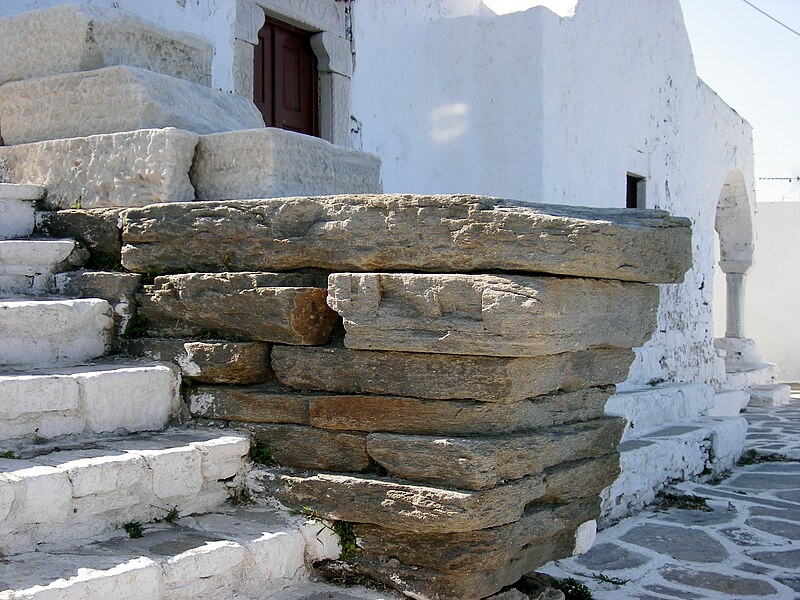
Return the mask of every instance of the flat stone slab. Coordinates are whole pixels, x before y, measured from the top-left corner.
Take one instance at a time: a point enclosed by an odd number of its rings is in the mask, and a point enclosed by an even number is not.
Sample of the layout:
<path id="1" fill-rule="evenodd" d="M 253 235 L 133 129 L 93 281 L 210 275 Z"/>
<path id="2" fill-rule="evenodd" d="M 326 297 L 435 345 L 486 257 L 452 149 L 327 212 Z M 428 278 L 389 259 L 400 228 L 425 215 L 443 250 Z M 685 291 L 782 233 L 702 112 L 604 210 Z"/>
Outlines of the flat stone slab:
<path id="1" fill-rule="evenodd" d="M 727 594 L 734 597 L 749 596 L 766 596 L 777 592 L 774 586 L 764 580 L 742 577 L 736 577 L 708 571 L 697 571 L 668 565 L 659 571 L 666 580 L 679 584 L 701 588 Z"/>
<path id="2" fill-rule="evenodd" d="M 640 546 L 671 557 L 675 559 L 701 563 L 708 563 L 723 562 L 728 558 L 729 554 L 721 544 L 702 530 L 656 524 L 644 524 L 636 527 L 621 537 L 623 541 Z"/>
<path id="3" fill-rule="evenodd" d="M 286 385 L 302 390 L 315 390 L 348 394 L 373 394 L 436 399 L 471 399 L 489 402 L 516 402 L 557 390 L 569 391 L 594 386 L 616 383 L 625 379 L 634 355 L 630 350 L 610 348 L 529 358 L 518 358 L 354 350 L 342 347 L 302 347 L 276 346 L 272 353 L 272 366 L 278 379 Z"/>
<path id="4" fill-rule="evenodd" d="M 538 507 L 526 512 L 520 520 L 509 524 L 482 530 L 456 533 L 428 533 L 424 536 L 411 532 L 389 531 L 377 525 L 365 524 L 354 524 L 354 532 L 360 541 L 363 554 L 367 559 L 378 560 L 382 557 L 395 557 L 404 563 L 447 572 L 477 571 L 484 569 L 501 568 L 526 546 L 544 542 L 574 532 L 580 524 L 597 517 L 597 505 L 588 503 L 570 505 Z M 568 555 L 572 552 L 571 540 L 564 540 L 562 555 Z"/>
<path id="5" fill-rule="evenodd" d="M 0 59 L 0 82 L 29 79 L 60 73 L 68 73 L 89 70 L 114 65 L 129 65 L 177 77 L 205 85 L 211 85 L 211 67 L 213 48 L 210 43 L 190 34 L 168 31 L 121 10 L 103 8 L 86 4 L 73 4 L 22 13 L 0 19 L 0 39 L 4 39 L 4 51 Z M 35 53 L 30 52 L 31 47 L 38 49 Z"/>
<path id="6" fill-rule="evenodd" d="M 298 508 L 308 507 L 323 518 L 358 523 L 369 523 L 389 529 L 421 533 L 444 533 L 474 531 L 519 521 L 528 503 L 545 494 L 546 486 L 541 476 L 531 476 L 485 491 L 465 491 L 423 486 L 388 479 L 328 474 L 298 476 L 262 471 L 256 474 L 258 483 L 285 505 Z"/>
<path id="7" fill-rule="evenodd" d="M 189 201 L 194 199 L 194 190 L 188 177 L 198 136 L 194 133 L 171 128 L 136 131 L 48 141 L 12 146 L 0 146 L 0 162 L 5 161 L 9 179 L 16 181 L 29 181 L 48 188 L 44 206 L 49 209 L 74 208 L 130 207 L 170 201 Z"/>
<path id="8" fill-rule="evenodd" d="M 107 301 L 98 299 L 77 300 L 10 300 L 0 301 L 0 365 L 11 367 L 44 367 L 54 365 L 73 365 L 100 356 L 105 352 L 113 326 L 112 310 Z"/>
<path id="9" fill-rule="evenodd" d="M 357 395 L 349 396 L 315 396 L 310 399 L 310 421 L 313 426 L 328 429 L 373 432 L 390 432 L 414 435 L 429 435 L 436 436 L 499 435 L 554 426 L 571 422 L 586 421 L 602 417 L 605 403 L 612 390 L 608 388 L 591 388 L 584 390 L 543 396 L 533 400 L 510 404 L 484 403 L 479 402 L 423 400 L 411 398 Z"/>
<path id="10" fill-rule="evenodd" d="M 140 313 L 148 322 L 148 330 L 159 336 L 174 337 L 212 337 L 305 345 L 318 345 L 326 342 L 337 319 L 336 314 L 328 308 L 325 302 L 327 293 L 324 288 L 311 286 L 319 279 L 314 275 L 263 273 L 192 273 L 156 277 L 153 284 L 144 287 L 144 293 L 139 295 Z"/>
<path id="11" fill-rule="evenodd" d="M 375 155 L 336 146 L 322 139 L 276 128 L 263 128 L 212 134 L 201 137 L 190 175 L 200 200 L 216 200 L 347 194 L 381 193 L 382 189 L 380 174 L 380 159 Z"/>
<path id="12" fill-rule="evenodd" d="M 308 471 L 361 472 L 376 468 L 368 453 L 365 434 L 346 432 L 333 432 L 300 425 L 286 424 L 257 424 L 249 423 L 246 428 L 256 440 L 263 443 L 269 451 L 271 460 L 277 465 Z"/>
<path id="13" fill-rule="evenodd" d="M 657 287 L 633 283 L 586 279 L 479 275 L 375 274 L 338 273 L 329 277 L 328 304 L 343 317 L 346 331 L 345 346 L 352 349 L 502 356 L 532 356 L 582 350 L 597 346 L 629 348 L 641 346 L 655 330 L 659 293 Z"/>
<path id="14" fill-rule="evenodd" d="M 256 386 L 211 386 L 201 385 L 189 393 L 189 406 L 193 417 L 249 423 L 279 423 L 310 424 L 309 411 L 309 399 L 307 395 L 299 394 L 276 385 L 265 384 Z"/>
<path id="15" fill-rule="evenodd" d="M 689 220 L 669 216 L 666 212 L 584 208 L 526 204 L 475 196 L 420 196 L 390 194 L 312 198 L 296 198 L 180 204 L 129 211 L 123 219 L 123 265 L 134 272 L 183 270 L 210 271 L 225 263 L 230 270 L 280 271 L 314 267 L 330 271 L 413 271 L 439 273 L 487 272 L 497 270 L 663 283 L 679 282 L 691 265 L 691 233 Z"/>
<path id="16" fill-rule="evenodd" d="M 602 543 L 594 546 L 585 554 L 575 559 L 579 564 L 589 569 L 601 571 L 612 571 L 632 569 L 645 565 L 649 562 L 649 558 L 642 554 L 622 547 L 613 543 Z"/>
<path id="17" fill-rule="evenodd" d="M 194 341 L 157 338 L 139 338 L 129 340 L 125 345 L 126 352 L 134 356 L 144 357 L 153 360 L 171 361 L 179 366 L 183 376 L 199 383 L 226 384 L 251 384 L 264 382 L 274 378 L 269 365 L 270 344 L 258 342 Z"/>
<path id="18" fill-rule="evenodd" d="M 244 98 L 163 74 L 127 66 L 115 66 L 91 71 L 53 75 L 30 80 L 8 82 L 0 86 L 0 122 L 4 142 L 9 145 L 137 130 L 173 127 L 202 134 L 239 129 L 264 127 L 263 117 L 252 102 Z"/>
<path id="19" fill-rule="evenodd" d="M 462 489 L 485 489 L 494 487 L 505 481 L 519 479 L 527 475 L 538 473 L 551 466 L 570 461 L 596 457 L 613 452 L 618 444 L 624 427 L 624 419 L 602 419 L 574 425 L 566 425 L 547 430 L 496 438 L 464 438 L 433 436 L 412 436 L 396 434 L 373 433 L 368 436 L 366 448 L 369 455 L 388 471 L 391 476 L 429 484 Z"/>

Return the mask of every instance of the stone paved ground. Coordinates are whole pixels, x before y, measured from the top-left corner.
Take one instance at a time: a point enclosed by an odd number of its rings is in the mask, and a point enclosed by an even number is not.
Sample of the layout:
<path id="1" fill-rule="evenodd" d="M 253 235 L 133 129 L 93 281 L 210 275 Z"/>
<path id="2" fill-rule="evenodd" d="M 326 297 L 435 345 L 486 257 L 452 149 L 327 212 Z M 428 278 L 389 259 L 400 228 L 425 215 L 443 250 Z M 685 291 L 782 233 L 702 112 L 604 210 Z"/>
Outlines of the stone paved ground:
<path id="1" fill-rule="evenodd" d="M 701 484 L 686 481 L 674 487 L 676 492 L 706 498 L 705 510 L 672 507 L 652 508 L 601 531 L 593 548 L 583 556 L 551 563 L 539 570 L 559 578 L 572 577 L 587 586 L 596 600 L 733 599 L 762 598 L 800 600 L 800 462 L 782 461 L 738 466 L 722 481 Z M 749 423 L 748 448 L 764 453 L 777 453 L 800 460 L 800 390 L 794 386 L 792 404 L 778 408 L 749 408 L 745 415 Z"/>

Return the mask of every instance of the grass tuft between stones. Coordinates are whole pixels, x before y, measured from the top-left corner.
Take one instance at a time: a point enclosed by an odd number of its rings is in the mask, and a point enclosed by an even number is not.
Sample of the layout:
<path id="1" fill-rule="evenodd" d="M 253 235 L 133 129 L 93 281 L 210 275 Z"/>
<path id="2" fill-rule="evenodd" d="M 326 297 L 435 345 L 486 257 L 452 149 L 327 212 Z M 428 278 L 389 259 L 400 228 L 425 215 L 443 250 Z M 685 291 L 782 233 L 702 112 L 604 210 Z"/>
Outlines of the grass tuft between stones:
<path id="1" fill-rule="evenodd" d="M 332 524 L 332 531 L 339 537 L 341 548 L 339 559 L 346 562 L 351 562 L 355 559 L 357 551 L 357 541 L 354 533 L 352 524 L 347 522 L 337 521 Z"/>
<path id="2" fill-rule="evenodd" d="M 749 449 L 743 453 L 737 464 L 739 466 L 744 466 L 772 462 L 797 462 L 796 460 L 784 455 L 773 453 L 762 453 L 755 449 Z"/>
<path id="3" fill-rule="evenodd" d="M 143 537 L 143 534 L 141 524 L 137 522 L 130 522 L 123 525 L 123 528 L 128 535 L 131 539 L 135 539 Z"/>
<path id="4" fill-rule="evenodd" d="M 17 460 L 21 459 L 21 457 L 13 451 L 11 450 L 7 450 L 9 451 L 0 451 L 0 458 L 5 459 L 10 459 Z"/>
<path id="5" fill-rule="evenodd" d="M 687 510 L 693 510 L 707 512 L 714 512 L 707 504 L 707 498 L 690 494 L 685 494 L 662 490 L 657 495 L 653 505 L 654 509 L 658 511 L 666 511 L 672 508 Z"/>
<path id="6" fill-rule="evenodd" d="M 570 577 L 553 582 L 553 586 L 564 594 L 566 600 L 593 600 L 593 597 L 588 587 L 584 584 Z"/>
<path id="7" fill-rule="evenodd" d="M 146 317 L 137 314 L 130 318 L 128 322 L 125 330 L 122 336 L 127 339 L 130 339 L 144 337 L 147 331 L 148 320 Z"/>
<path id="8" fill-rule="evenodd" d="M 273 464 L 273 461 L 270 449 L 264 442 L 256 441 L 252 446 L 249 455 L 252 462 L 256 464 L 269 466 Z"/>

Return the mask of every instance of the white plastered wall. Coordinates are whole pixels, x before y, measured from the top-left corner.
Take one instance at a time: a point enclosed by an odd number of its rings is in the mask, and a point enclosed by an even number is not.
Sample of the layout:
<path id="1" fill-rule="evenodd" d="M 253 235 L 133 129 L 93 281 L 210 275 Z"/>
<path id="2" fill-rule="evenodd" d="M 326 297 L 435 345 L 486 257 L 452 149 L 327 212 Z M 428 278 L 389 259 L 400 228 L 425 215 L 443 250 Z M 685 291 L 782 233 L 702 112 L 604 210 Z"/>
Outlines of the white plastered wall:
<path id="1" fill-rule="evenodd" d="M 724 366 L 713 349 L 712 298 L 713 229 L 717 202 L 724 180 L 732 169 L 740 169 L 753 200 L 752 132 L 750 126 L 697 78 L 678 0 L 638 3 L 635 11 L 626 0 L 581 0 L 573 18 L 560 18 L 543 7 L 499 17 L 487 16 L 475 2 L 450 0 L 391 0 L 357 3 L 354 10 L 355 68 L 352 87 L 354 116 L 360 121 L 360 147 L 383 157 L 383 182 L 386 191 L 479 193 L 530 201 L 605 207 L 624 207 L 627 172 L 646 176 L 646 207 L 664 209 L 693 220 L 693 268 L 680 286 L 663 286 L 658 331 L 639 353 L 628 382 L 632 387 L 656 379 L 718 383 L 724 378 Z"/>
<path id="2" fill-rule="evenodd" d="M 800 246 L 797 242 L 800 225 L 800 202 L 759 202 L 756 206 L 756 226 L 759 234 L 754 263 L 748 274 L 745 311 L 748 337 L 754 340 L 766 359 L 779 365 L 779 381 L 792 383 L 800 381 L 800 285 Z"/>

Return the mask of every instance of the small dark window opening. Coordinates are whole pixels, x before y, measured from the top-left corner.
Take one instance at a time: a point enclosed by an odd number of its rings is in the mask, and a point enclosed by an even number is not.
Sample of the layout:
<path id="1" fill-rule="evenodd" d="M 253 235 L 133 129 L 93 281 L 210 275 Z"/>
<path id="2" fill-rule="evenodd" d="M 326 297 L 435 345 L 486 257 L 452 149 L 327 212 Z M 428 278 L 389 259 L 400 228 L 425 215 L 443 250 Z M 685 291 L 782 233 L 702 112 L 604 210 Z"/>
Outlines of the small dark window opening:
<path id="1" fill-rule="evenodd" d="M 626 208 L 632 208 L 641 209 L 645 208 L 645 178 L 635 174 L 629 173 L 627 174 L 626 197 Z"/>

